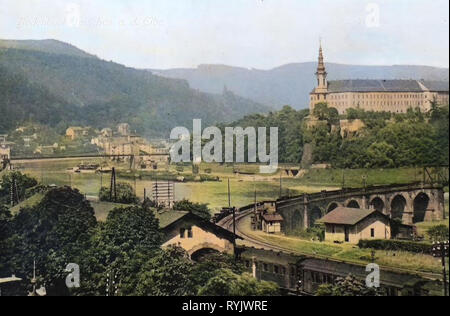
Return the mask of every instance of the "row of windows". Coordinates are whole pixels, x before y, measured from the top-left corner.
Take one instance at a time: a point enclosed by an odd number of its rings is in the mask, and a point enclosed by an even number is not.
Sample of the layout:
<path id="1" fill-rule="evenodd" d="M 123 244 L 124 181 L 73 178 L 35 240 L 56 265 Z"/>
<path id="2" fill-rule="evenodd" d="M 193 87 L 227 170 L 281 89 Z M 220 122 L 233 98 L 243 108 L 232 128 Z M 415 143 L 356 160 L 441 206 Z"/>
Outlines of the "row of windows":
<path id="1" fill-rule="evenodd" d="M 339 100 L 348 99 L 353 97 L 356 99 L 395 99 L 393 98 L 400 99 L 426 99 L 427 97 L 423 94 L 343 94 L 333 95 L 334 94 L 330 95 L 330 99 L 335 100 Z"/>
<path id="2" fill-rule="evenodd" d="M 334 284 L 336 279 L 336 277 L 332 275 L 322 273 L 318 272 L 310 272 L 311 274 L 311 280 L 313 283 L 320 284 Z M 398 296 L 399 292 L 398 288 L 392 287 L 386 287 L 386 286 L 381 288 L 383 292 L 385 292 L 387 296 Z"/>
<path id="3" fill-rule="evenodd" d="M 372 106 L 381 105 L 406 106 L 419 106 L 423 105 L 423 102 L 416 102 L 418 103 L 408 101 L 390 102 L 378 101 L 374 102 L 368 101 L 363 101 L 359 102 L 353 101 L 352 104 L 353 106 L 362 105 L 370 105 Z M 332 105 L 343 106 L 344 106 L 350 103 L 346 102 L 335 102 L 333 101 L 329 103 Z"/>
<path id="4" fill-rule="evenodd" d="M 262 262 L 258 262 L 257 265 L 257 269 L 261 270 L 265 272 L 268 272 L 281 275 L 286 275 L 287 272 L 286 267 L 279 265 L 266 263 Z M 249 260 L 245 260 L 245 265 L 247 268 L 251 268 L 253 263 Z M 296 272 L 294 267 L 291 267 L 290 272 L 290 276 L 295 276 Z"/>
<path id="5" fill-rule="evenodd" d="M 332 275 L 322 273 L 318 272 L 311 272 L 311 279 L 313 283 L 320 284 L 334 284 L 335 280 L 335 277 Z"/>
<path id="6" fill-rule="evenodd" d="M 187 233 L 187 238 L 193 238 L 193 234 L 192 227 L 188 227 L 190 228 L 185 229 L 187 228 L 180 228 L 180 238 L 182 238 L 182 239 L 186 238 L 186 231 Z"/>

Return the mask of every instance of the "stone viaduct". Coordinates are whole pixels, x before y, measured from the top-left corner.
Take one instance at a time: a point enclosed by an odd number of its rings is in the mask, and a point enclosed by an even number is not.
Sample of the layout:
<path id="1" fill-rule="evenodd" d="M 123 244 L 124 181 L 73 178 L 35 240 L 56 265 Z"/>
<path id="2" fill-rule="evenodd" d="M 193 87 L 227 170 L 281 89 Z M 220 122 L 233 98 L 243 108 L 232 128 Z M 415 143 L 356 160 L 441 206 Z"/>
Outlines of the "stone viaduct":
<path id="1" fill-rule="evenodd" d="M 380 186 L 374 186 L 355 189 L 349 188 L 333 191 L 323 191 L 319 193 L 307 194 L 291 198 L 280 199 L 276 203 L 276 210 L 284 217 L 284 231 L 288 232 L 296 229 L 312 227 L 316 221 L 339 206 L 367 209 L 374 208 L 394 219 L 401 219 L 404 224 L 412 224 L 420 222 L 444 219 L 445 211 L 443 185 L 415 183 L 415 184 Z"/>

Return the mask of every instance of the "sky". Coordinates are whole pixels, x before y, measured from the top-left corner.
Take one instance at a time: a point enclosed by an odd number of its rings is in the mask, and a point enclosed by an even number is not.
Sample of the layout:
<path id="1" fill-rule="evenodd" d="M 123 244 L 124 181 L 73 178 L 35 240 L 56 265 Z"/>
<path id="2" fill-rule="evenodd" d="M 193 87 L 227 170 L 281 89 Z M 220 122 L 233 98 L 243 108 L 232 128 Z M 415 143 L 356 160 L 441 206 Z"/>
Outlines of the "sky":
<path id="1" fill-rule="evenodd" d="M 0 39 L 57 39 L 74 45 L 105 60 L 111 60 L 131 67 L 160 69 L 196 67 L 201 64 L 223 64 L 248 68 L 269 69 L 289 63 L 305 62 L 317 60 L 319 40 L 322 40 L 326 61 L 347 64 L 376 65 L 427 65 L 441 67 L 449 67 L 449 0 L 228 0 L 15 0 L 0 0 Z"/>

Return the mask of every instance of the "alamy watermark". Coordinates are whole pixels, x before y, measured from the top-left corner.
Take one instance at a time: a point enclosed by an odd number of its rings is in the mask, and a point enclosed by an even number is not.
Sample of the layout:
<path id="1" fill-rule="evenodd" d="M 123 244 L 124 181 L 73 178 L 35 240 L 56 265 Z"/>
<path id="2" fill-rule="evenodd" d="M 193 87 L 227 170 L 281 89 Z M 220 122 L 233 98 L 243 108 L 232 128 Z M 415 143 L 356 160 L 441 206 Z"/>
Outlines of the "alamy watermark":
<path id="1" fill-rule="evenodd" d="M 371 3 L 367 4 L 366 9 L 367 15 L 365 20 L 365 24 L 367 28 L 376 28 L 380 27 L 380 6 L 376 3 Z"/>
<path id="2" fill-rule="evenodd" d="M 245 163 L 245 142 L 247 139 L 247 162 L 252 163 L 258 162 L 268 165 L 260 166 L 260 173 L 273 173 L 277 171 L 278 167 L 278 127 L 270 127 L 269 140 L 267 137 L 267 127 L 261 127 L 256 128 L 252 127 L 243 128 L 241 127 L 225 127 L 225 137 L 223 137 L 222 132 L 218 127 L 212 126 L 206 128 L 202 131 L 201 119 L 194 119 L 192 133 L 192 156 L 191 153 L 191 132 L 185 127 L 177 127 L 172 130 L 169 139 L 178 141 L 170 148 L 171 161 L 176 163 L 183 162 L 191 162 L 198 163 L 202 162 L 233 163 Z M 202 147 L 202 141 L 210 141 L 205 144 Z"/>
<path id="3" fill-rule="evenodd" d="M 72 288 L 79 288 L 80 286 L 80 268 L 78 264 L 73 263 L 69 263 L 66 267 L 65 271 L 69 273 L 66 278 L 66 284 L 67 288 L 71 289 Z"/>
<path id="4" fill-rule="evenodd" d="M 380 268 L 378 264 L 373 263 L 366 265 L 366 272 L 370 272 L 369 273 L 366 278 L 366 286 L 369 288 L 379 288 L 380 286 Z"/>

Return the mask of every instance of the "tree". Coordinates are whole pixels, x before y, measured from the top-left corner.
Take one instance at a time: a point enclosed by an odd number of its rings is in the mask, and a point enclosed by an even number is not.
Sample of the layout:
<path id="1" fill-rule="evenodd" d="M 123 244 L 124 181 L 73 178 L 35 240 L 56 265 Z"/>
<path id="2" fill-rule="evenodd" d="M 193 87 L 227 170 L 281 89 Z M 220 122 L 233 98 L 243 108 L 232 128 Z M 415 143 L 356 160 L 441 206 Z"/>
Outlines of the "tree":
<path id="1" fill-rule="evenodd" d="M 11 188 L 13 181 L 15 181 L 18 193 L 19 200 L 24 199 L 26 192 L 26 190 L 35 186 L 38 184 L 37 180 L 33 178 L 23 174 L 19 172 L 10 172 L 2 176 L 0 183 L 0 203 L 3 198 L 4 201 L 10 199 Z"/>
<path id="2" fill-rule="evenodd" d="M 8 243 L 9 239 L 12 235 L 13 230 L 12 229 L 12 217 L 11 213 L 8 208 L 0 205 L 0 272 L 7 270 L 7 266 L 9 265 L 9 256 L 11 253 L 11 246 L 9 242 Z"/>
<path id="3" fill-rule="evenodd" d="M 136 290 L 137 295 L 144 296 L 178 296 L 195 295 L 193 284 L 190 278 L 191 270 L 192 272 L 193 263 L 189 258 L 188 254 L 181 248 L 175 246 L 171 246 L 166 249 L 159 251 L 157 255 L 148 261 L 140 275 Z"/>
<path id="4" fill-rule="evenodd" d="M 336 108 L 329 107 L 327 103 L 319 103 L 314 106 L 314 115 L 320 120 L 322 120 L 327 121 L 329 126 L 339 124 L 339 114 Z"/>
<path id="5" fill-rule="evenodd" d="M 216 276 L 218 271 L 222 269 L 227 269 L 231 270 L 234 274 L 242 274 L 245 270 L 245 268 L 241 261 L 236 261 L 234 257 L 226 254 L 220 253 L 212 253 L 214 254 L 209 254 L 201 258 L 197 259 L 198 261 L 196 265 L 194 265 L 191 274 L 191 279 L 193 283 L 196 288 L 196 294 L 201 287 L 205 286 L 208 281 L 212 278 Z"/>
<path id="6" fill-rule="evenodd" d="M 278 286 L 274 283 L 265 281 L 259 281 L 250 274 L 246 273 L 239 275 L 228 269 L 222 269 L 218 271 L 217 275 L 210 279 L 204 287 L 200 288 L 198 295 L 203 296 L 275 296 L 280 294 Z"/>
<path id="7" fill-rule="evenodd" d="M 127 183 L 117 183 L 116 188 L 117 193 L 116 194 L 116 201 L 113 195 L 111 199 L 110 188 L 103 187 L 100 189 L 99 196 L 100 201 L 104 201 L 120 203 L 125 204 L 139 204 L 139 198 L 135 194 L 133 187 Z"/>
<path id="8" fill-rule="evenodd" d="M 77 295 L 105 295 L 107 273 L 117 275 L 116 283 L 120 283 L 119 290 L 119 295 L 136 295 L 136 290 L 140 276 L 149 262 L 160 250 L 162 239 L 158 221 L 152 211 L 144 207 L 136 206 L 116 208 L 109 213 L 105 223 L 99 225 L 92 237 L 89 245 L 85 250 L 82 263 L 84 270 L 81 276 L 81 288 L 73 292 Z"/>
<path id="9" fill-rule="evenodd" d="M 138 248 L 147 251 L 158 249 L 162 241 L 162 236 L 159 230 L 159 222 L 156 218 L 153 212 L 145 208 L 138 206 L 131 206 L 125 208 L 123 207 L 114 209 L 109 213 L 103 229 L 103 237 L 105 242 L 111 245 L 118 247 L 120 252 L 125 252 Z"/>
<path id="10" fill-rule="evenodd" d="M 211 218 L 211 212 L 208 207 L 207 204 L 194 203 L 188 200 L 184 199 L 185 200 L 179 201 L 174 203 L 174 210 L 181 211 L 187 211 L 192 213 L 204 219 L 209 221 Z"/>
<path id="11" fill-rule="evenodd" d="M 45 286 L 49 295 L 60 295 L 69 294 L 64 281 L 67 274 L 65 270 L 68 263 L 80 263 L 84 251 L 88 246 L 93 230 L 97 224 L 93 209 L 81 193 L 68 187 L 51 189 L 35 207 L 21 209 L 17 216 L 15 216 L 12 223 L 16 242 L 14 246 L 13 257 L 11 258 L 10 273 L 14 273 L 24 279 L 18 294 L 26 294 L 27 289 L 24 285 L 30 285 L 33 269 L 33 262 L 35 259 L 37 266 L 37 272 Z"/>
<path id="12" fill-rule="evenodd" d="M 367 154 L 369 161 L 370 167 L 383 168 L 390 168 L 394 167 L 394 162 L 391 157 L 393 152 L 395 151 L 394 147 L 390 145 L 385 142 L 378 143 L 373 143 L 367 150 Z"/>
<path id="13" fill-rule="evenodd" d="M 445 225 L 439 225 L 435 226 L 428 228 L 427 233 L 431 240 L 437 242 L 447 241 L 449 238 L 449 228 Z"/>
<path id="14" fill-rule="evenodd" d="M 347 277 L 343 278 L 337 278 L 334 285 L 328 284 L 324 284 L 320 286 L 316 292 L 316 296 L 381 296 L 382 294 L 378 289 L 374 288 L 369 288 L 364 284 L 353 276 L 350 273 Z"/>

